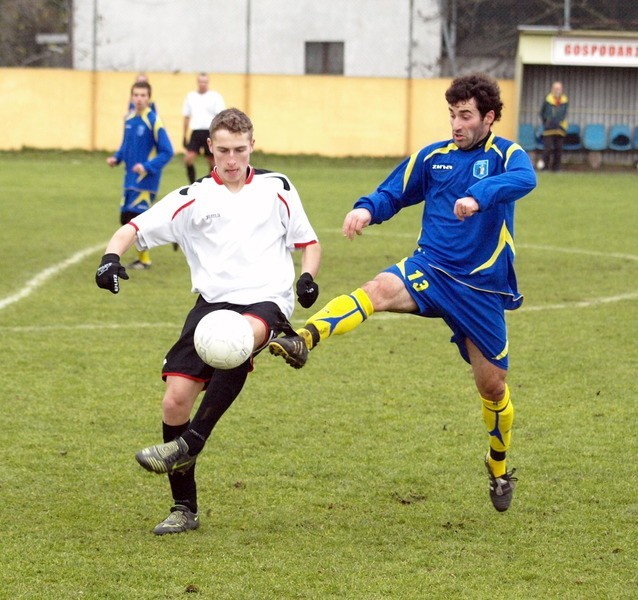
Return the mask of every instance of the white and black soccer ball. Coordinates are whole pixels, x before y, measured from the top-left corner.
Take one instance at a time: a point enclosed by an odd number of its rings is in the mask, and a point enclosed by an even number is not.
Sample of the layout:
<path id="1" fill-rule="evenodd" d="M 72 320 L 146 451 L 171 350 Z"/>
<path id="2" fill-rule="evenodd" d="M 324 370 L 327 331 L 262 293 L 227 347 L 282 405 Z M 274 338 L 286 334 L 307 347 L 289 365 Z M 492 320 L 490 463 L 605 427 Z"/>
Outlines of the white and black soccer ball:
<path id="1" fill-rule="evenodd" d="M 252 354 L 254 343 L 254 337 L 252 329 L 245 317 L 235 311 L 227 310 L 218 310 L 208 314 L 201 319 L 194 332 L 194 346 L 199 356 L 206 364 L 219 369 L 231 369 L 245 362 Z"/>

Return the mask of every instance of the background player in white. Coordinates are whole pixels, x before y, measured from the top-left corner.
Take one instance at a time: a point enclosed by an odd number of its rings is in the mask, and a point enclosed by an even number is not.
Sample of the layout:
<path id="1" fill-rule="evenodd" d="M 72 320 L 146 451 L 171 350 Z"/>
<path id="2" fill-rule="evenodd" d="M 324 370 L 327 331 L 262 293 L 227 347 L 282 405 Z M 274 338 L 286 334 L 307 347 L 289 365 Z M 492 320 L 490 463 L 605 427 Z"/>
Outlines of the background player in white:
<path id="1" fill-rule="evenodd" d="M 220 93 L 209 89 L 209 79 L 207 74 L 201 72 L 197 78 L 197 90 L 189 92 L 184 100 L 183 109 L 184 120 L 183 125 L 183 133 L 184 145 L 186 152 L 184 160 L 189 182 L 192 183 L 196 180 L 195 161 L 197 156 L 203 151 L 209 163 L 211 170 L 216 162 L 207 142 L 211 121 L 217 114 L 225 108 L 225 103 Z"/>
<path id="2" fill-rule="evenodd" d="M 219 309 L 235 310 L 244 316 L 253 328 L 256 354 L 281 332 L 293 333 L 289 321 L 294 305 L 293 287 L 295 272 L 291 251 L 301 249 L 301 274 L 296 285 L 298 300 L 303 307 L 311 307 L 320 293 L 314 279 L 320 267 L 321 248 L 295 188 L 285 175 L 255 170 L 249 163 L 254 144 L 252 122 L 243 112 L 232 108 L 221 112 L 212 121 L 208 143 L 217 163 L 211 175 L 191 185 L 174 190 L 141 215 L 116 231 L 109 243 L 96 274 L 97 285 L 114 293 L 119 292 L 119 279 L 127 276 L 119 261 L 121 255 L 135 243 L 138 248 L 146 249 L 168 243 L 178 243 L 184 253 L 191 272 L 192 290 L 200 295 L 187 317 L 180 337 L 167 354 L 162 371 L 166 386 L 163 402 L 163 443 L 137 452 L 136 459 L 146 470 L 168 474 L 173 498 L 172 513 L 154 529 L 155 534 L 176 533 L 199 527 L 195 470 L 195 462 L 217 422 L 241 391 L 252 364 L 252 358 L 233 370 L 217 370 L 205 364 L 194 350 L 193 335 L 196 325 L 204 315 Z M 191 422 L 190 415 L 198 395 L 207 390 Z"/>

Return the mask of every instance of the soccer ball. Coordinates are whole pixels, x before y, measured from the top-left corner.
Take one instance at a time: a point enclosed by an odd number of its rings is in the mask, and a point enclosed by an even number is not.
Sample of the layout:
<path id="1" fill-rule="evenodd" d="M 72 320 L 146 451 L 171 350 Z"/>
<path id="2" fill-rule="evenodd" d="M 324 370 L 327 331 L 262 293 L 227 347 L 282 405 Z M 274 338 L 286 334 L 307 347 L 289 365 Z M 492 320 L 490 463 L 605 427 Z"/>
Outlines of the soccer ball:
<path id="1" fill-rule="evenodd" d="M 245 362 L 252 354 L 254 343 L 254 337 L 252 329 L 247 320 L 239 313 L 229 310 L 218 310 L 208 314 L 201 319 L 194 332 L 194 346 L 199 356 L 206 364 L 219 369 L 231 369 Z"/>

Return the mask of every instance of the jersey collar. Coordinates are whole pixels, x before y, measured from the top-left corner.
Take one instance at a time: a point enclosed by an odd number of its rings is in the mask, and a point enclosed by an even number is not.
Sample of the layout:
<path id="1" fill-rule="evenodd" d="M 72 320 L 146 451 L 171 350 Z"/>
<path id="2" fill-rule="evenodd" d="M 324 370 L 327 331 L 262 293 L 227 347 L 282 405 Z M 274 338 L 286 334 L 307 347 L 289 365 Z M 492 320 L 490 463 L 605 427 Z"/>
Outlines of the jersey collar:
<path id="1" fill-rule="evenodd" d="M 211 176 L 215 182 L 219 185 L 224 185 L 224 184 L 217 171 L 216 165 L 211 172 Z M 249 165 L 247 169 L 247 174 L 245 184 L 251 183 L 254 177 L 255 171 L 253 167 Z"/>

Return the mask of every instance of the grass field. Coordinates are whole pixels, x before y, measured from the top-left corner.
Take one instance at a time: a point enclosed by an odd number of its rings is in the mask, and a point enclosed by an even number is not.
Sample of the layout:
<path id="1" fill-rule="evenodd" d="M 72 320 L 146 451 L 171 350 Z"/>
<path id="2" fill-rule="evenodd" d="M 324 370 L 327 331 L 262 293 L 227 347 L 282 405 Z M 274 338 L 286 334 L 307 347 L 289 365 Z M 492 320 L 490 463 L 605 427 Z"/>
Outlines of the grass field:
<path id="1" fill-rule="evenodd" d="M 527 297 L 522 309 L 509 315 L 511 364 L 510 381 L 517 412 L 510 465 L 517 467 L 519 485 L 511 510 L 498 515 L 489 502 L 482 458 L 488 444 L 471 375 L 439 321 L 380 314 L 349 335 L 329 340 L 314 352 L 306 368 L 297 372 L 267 354 L 260 355 L 242 395 L 221 421 L 197 464 L 202 526 L 198 532 L 158 538 L 150 532 L 171 506 L 166 480 L 143 471 L 132 458 L 137 449 L 160 441 L 161 362 L 194 299 L 183 257 L 168 247 L 153 250 L 153 270 L 133 274 L 117 297 L 95 287 L 93 275 L 104 245 L 117 226 L 121 171 L 108 169 L 101 154 L 29 152 L 0 155 L 2 258 L 0 262 L 0 358 L 2 366 L 2 526 L 0 530 L 0 599 L 171 599 L 184 597 L 227 599 L 577 599 L 636 598 L 638 594 L 638 465 L 637 406 L 638 262 L 635 173 L 540 173 L 538 190 L 518 203 L 516 236 L 519 285 Z M 320 302 L 350 290 L 411 251 L 419 228 L 419 209 L 412 209 L 351 243 L 340 235 L 341 219 L 356 198 L 376 187 L 395 160 L 338 160 L 257 156 L 254 164 L 288 173 L 296 184 L 324 247 Z M 164 192 L 185 182 L 184 169 L 176 158 L 165 171 Z M 311 312 L 299 309 L 293 317 L 298 324 Z"/>

